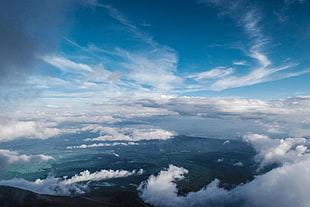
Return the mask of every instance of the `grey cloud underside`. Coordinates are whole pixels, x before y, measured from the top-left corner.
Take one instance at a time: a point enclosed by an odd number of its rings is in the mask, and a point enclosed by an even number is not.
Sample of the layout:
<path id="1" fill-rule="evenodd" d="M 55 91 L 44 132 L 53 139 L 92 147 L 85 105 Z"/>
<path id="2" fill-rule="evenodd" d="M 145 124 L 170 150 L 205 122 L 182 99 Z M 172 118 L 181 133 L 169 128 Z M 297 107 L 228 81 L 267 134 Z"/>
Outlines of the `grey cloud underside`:
<path id="1" fill-rule="evenodd" d="M 0 31 L 1 29 L 0 40 L 1 47 L 0 52 L 0 64 L 1 79 L 14 79 L 14 77 L 25 75 L 31 70 L 31 67 L 35 60 L 35 56 L 44 53 L 50 52 L 55 46 L 60 34 L 57 31 L 59 28 L 65 17 L 65 11 L 71 8 L 70 4 L 75 4 L 74 1 L 50 1 L 42 0 L 44 1 L 33 0 L 27 1 L 6 0 L 1 1 L 0 12 Z"/>
<path id="2" fill-rule="evenodd" d="M 53 52 L 65 30 L 63 26 L 69 24 L 70 20 L 73 16 L 72 11 L 79 6 L 88 2 L 70 0 L 66 1 L 57 0 L 53 1 L 43 0 L 31 0 L 27 1 L 9 0 L 4 0 L 0 2 L 0 60 L 0 99 L 2 107 L 8 102 L 11 104 L 17 100 L 34 97 L 36 96 L 36 92 L 33 92 L 31 86 L 26 86 L 25 81 L 35 70 L 35 68 L 39 62 L 38 56 Z"/>

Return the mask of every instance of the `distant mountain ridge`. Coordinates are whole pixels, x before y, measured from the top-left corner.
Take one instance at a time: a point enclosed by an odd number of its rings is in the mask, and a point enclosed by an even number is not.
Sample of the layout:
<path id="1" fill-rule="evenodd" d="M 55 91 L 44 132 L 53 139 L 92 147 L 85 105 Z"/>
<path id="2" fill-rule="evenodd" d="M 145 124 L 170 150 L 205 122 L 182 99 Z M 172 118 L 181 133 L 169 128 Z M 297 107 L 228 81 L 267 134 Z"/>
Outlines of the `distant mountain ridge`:
<path id="1" fill-rule="evenodd" d="M 100 207 L 109 207 L 108 205 L 100 203 L 97 201 L 91 200 L 81 196 L 72 197 L 64 196 L 55 196 L 35 193 L 30 191 L 8 186 L 0 186 L 0 201 L 1 207 Z"/>

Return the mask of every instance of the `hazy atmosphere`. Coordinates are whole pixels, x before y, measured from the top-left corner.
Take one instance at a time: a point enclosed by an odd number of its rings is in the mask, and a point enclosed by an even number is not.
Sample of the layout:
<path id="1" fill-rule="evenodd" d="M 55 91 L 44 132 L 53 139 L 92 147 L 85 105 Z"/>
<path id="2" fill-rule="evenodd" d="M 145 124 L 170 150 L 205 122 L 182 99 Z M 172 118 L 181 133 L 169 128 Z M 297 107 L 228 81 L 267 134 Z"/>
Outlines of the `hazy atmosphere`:
<path id="1" fill-rule="evenodd" d="M 232 0 L 64 0 L 0 0 L 0 202 L 5 206 L 87 206 L 128 207 L 132 206 L 177 207 L 181 206 L 224 207 L 305 207 L 309 206 L 310 174 L 310 2 L 306 0 L 280 0 L 266 1 Z"/>

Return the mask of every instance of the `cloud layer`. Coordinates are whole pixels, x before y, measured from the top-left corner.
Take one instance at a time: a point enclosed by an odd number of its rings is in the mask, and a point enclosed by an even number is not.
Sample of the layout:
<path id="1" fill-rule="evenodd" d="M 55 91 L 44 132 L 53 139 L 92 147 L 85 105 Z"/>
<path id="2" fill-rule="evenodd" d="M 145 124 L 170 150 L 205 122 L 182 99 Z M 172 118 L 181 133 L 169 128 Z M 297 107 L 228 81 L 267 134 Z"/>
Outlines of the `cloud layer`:
<path id="1" fill-rule="evenodd" d="M 310 133 L 309 117 L 310 109 L 310 97 L 304 96 L 273 100 L 267 100 L 232 98 L 181 97 L 160 96 L 151 98 L 121 98 L 98 102 L 93 102 L 83 105 L 87 110 L 69 107 L 58 107 L 56 103 L 51 103 L 47 106 L 38 107 L 38 111 L 29 113 L 23 111 L 0 114 L 1 120 L 8 120 L 0 123 L 0 141 L 9 141 L 18 138 L 30 138 L 45 139 L 66 134 L 88 132 L 97 134 L 90 137 L 84 141 L 134 141 L 154 139 L 166 140 L 178 134 L 184 135 L 222 137 L 241 138 L 245 134 L 264 134 L 271 137 L 308 137 Z M 122 126 L 122 123 L 133 123 L 133 125 Z"/>

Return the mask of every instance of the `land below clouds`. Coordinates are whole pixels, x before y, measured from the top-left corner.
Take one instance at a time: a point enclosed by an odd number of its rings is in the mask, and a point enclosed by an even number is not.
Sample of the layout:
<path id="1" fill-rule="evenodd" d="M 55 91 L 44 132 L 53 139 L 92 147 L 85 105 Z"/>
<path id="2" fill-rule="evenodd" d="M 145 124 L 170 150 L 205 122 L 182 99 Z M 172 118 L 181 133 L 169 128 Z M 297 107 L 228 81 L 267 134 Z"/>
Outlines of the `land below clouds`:
<path id="1" fill-rule="evenodd" d="M 10 207 L 14 206 L 25 207 L 43 207 L 41 206 L 48 207 L 86 207 L 84 206 L 91 207 L 110 207 L 115 205 L 103 203 L 86 197 L 87 196 L 73 196 L 75 197 L 67 196 L 58 196 L 42 194 L 35 193 L 30 191 L 17 188 L 8 186 L 0 186 L 0 202 L 2 207 Z"/>

